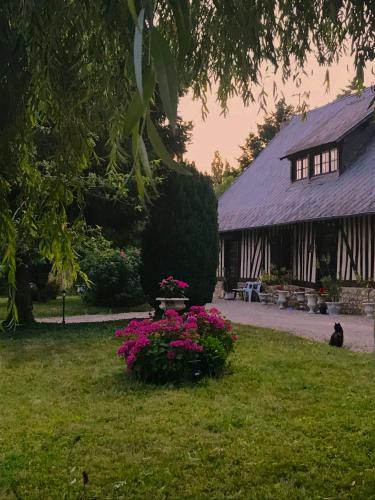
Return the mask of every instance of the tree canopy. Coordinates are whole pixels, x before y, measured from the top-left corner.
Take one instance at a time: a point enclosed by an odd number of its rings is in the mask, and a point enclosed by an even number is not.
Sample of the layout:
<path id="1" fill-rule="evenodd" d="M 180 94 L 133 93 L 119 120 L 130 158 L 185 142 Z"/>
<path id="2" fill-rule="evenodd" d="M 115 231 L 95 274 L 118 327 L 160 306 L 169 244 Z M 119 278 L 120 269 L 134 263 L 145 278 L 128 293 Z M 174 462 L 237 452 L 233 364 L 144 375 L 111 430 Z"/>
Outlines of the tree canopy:
<path id="1" fill-rule="evenodd" d="M 0 106 L 2 110 L 0 121 L 0 225 L 2 266 L 10 284 L 10 296 L 14 295 L 16 262 L 22 225 L 29 224 L 37 236 L 40 253 L 52 262 L 54 270 L 75 276 L 78 268 L 72 245 L 72 236 L 67 214 L 68 206 L 80 197 L 82 171 L 88 168 L 95 153 L 96 137 L 108 137 L 107 171 L 115 172 L 119 162 L 128 159 L 122 143 L 129 137 L 132 145 L 132 170 L 140 195 L 144 196 L 144 179 L 153 176 L 144 140 L 147 136 L 158 157 L 172 168 L 178 168 L 156 131 L 151 109 L 157 93 L 160 97 L 164 111 L 173 129 L 177 116 L 178 95 L 189 87 L 205 104 L 205 96 L 213 81 L 218 84 L 218 98 L 224 109 L 228 97 L 237 92 L 246 103 L 254 97 L 254 85 L 259 83 L 261 66 L 265 64 L 274 70 L 281 68 L 284 79 L 293 76 L 297 84 L 308 55 L 312 53 L 321 64 L 329 64 L 341 56 L 346 43 L 354 58 L 358 84 L 362 84 L 364 65 L 375 57 L 373 34 L 375 30 L 374 8 L 369 2 L 357 0 L 320 0 L 309 2 L 290 0 L 259 2 L 255 0 L 38 0 L 2 0 L 0 7 Z M 36 159 L 34 130 L 37 124 L 49 124 L 53 129 L 57 144 L 47 166 L 41 166 Z M 46 177 L 50 188 L 45 194 L 38 192 L 42 177 Z"/>

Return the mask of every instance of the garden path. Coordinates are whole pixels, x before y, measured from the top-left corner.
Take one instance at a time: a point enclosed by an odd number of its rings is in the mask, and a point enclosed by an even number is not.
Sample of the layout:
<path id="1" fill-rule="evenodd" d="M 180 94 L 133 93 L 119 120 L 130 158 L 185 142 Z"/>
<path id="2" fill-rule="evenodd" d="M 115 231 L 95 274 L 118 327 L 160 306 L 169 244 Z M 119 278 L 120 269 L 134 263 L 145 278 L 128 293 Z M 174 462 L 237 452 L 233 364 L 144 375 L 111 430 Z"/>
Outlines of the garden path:
<path id="1" fill-rule="evenodd" d="M 310 314 L 304 311 L 300 311 L 291 309 L 281 310 L 275 305 L 263 305 L 259 303 L 250 303 L 239 300 L 233 301 L 219 299 L 214 301 L 211 305 L 219 309 L 227 318 L 236 323 L 263 327 L 286 331 L 298 336 L 310 338 L 322 342 L 328 342 L 333 331 L 334 323 L 337 322 L 341 323 L 344 331 L 344 346 L 354 351 L 362 351 L 371 352 L 375 350 L 374 339 L 374 326 L 372 321 L 362 316 L 346 315 L 340 315 L 336 316 L 316 314 Z"/>
<path id="2" fill-rule="evenodd" d="M 112 321 L 118 321 L 132 319 L 144 319 L 149 317 L 149 312 L 126 312 L 128 313 L 104 314 L 88 314 L 72 316 L 66 316 L 65 321 L 66 324 L 83 323 L 92 323 Z M 57 317 L 41 318 L 37 318 L 37 322 L 44 323 L 62 323 L 62 316 Z"/>

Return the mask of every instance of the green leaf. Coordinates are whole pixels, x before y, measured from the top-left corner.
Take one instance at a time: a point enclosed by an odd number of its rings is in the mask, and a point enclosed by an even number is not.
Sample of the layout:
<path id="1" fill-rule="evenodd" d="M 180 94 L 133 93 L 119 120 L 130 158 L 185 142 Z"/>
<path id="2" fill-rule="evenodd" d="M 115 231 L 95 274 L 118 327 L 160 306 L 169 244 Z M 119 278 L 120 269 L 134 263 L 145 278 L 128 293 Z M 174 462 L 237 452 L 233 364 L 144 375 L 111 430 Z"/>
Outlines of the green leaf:
<path id="1" fill-rule="evenodd" d="M 135 92 L 131 104 L 130 104 L 125 116 L 125 123 L 123 133 L 126 138 L 133 130 L 142 117 L 146 113 L 147 106 L 152 97 L 154 93 L 155 85 L 155 74 L 151 68 L 147 67 L 145 71 L 144 91 L 143 98 L 143 102 L 138 91 Z"/>
<path id="2" fill-rule="evenodd" d="M 161 98 L 164 110 L 172 126 L 176 125 L 177 115 L 178 91 L 176 65 L 168 44 L 158 30 L 155 27 L 152 31 L 151 40 L 151 52 L 153 59 Z"/>
<path id="3" fill-rule="evenodd" d="M 146 147 L 142 137 L 140 134 L 139 139 L 139 154 L 142 165 L 144 170 L 145 176 L 149 179 L 154 192 L 156 192 L 156 187 L 154 181 L 152 172 L 148 156 Z"/>
<path id="4" fill-rule="evenodd" d="M 137 16 L 136 9 L 135 5 L 134 0 L 128 0 L 128 8 L 130 12 L 133 19 L 135 26 L 137 23 Z"/>
<path id="5" fill-rule="evenodd" d="M 134 95 L 131 104 L 130 104 L 125 116 L 125 122 L 123 131 L 124 137 L 128 136 L 139 122 L 144 113 L 144 105 L 138 92 L 138 90 Z"/>
<path id="6" fill-rule="evenodd" d="M 186 55 L 189 51 L 191 47 L 192 43 L 192 39 L 191 35 L 192 31 L 191 26 L 191 18 L 190 5 L 188 0 L 168 0 L 169 5 L 173 13 L 177 29 L 177 33 L 179 42 L 179 47 L 181 56 Z"/>
<path id="7" fill-rule="evenodd" d="M 147 133 L 150 141 L 155 152 L 159 157 L 165 165 L 183 175 L 191 175 L 191 173 L 184 170 L 172 159 L 168 151 L 162 141 L 148 113 L 147 118 Z"/>
<path id="8" fill-rule="evenodd" d="M 137 23 L 135 27 L 134 44 L 134 49 L 133 53 L 134 57 L 135 77 L 138 90 L 141 97 L 143 100 L 143 90 L 142 67 L 142 63 L 143 41 L 143 30 L 145 9 L 143 8 L 140 12 L 138 18 Z"/>

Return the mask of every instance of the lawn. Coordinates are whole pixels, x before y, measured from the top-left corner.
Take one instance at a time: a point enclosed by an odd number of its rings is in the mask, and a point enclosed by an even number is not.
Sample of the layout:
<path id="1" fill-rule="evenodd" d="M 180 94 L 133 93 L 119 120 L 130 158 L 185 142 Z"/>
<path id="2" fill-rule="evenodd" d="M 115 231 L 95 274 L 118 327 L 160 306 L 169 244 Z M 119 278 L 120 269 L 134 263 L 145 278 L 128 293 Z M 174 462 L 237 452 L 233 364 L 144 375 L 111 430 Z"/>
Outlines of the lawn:
<path id="1" fill-rule="evenodd" d="M 147 303 L 139 306 L 110 308 L 98 306 L 91 306 L 84 303 L 78 295 L 66 296 L 66 309 L 65 314 L 68 316 L 90 314 L 107 314 L 121 312 L 149 311 L 150 307 Z M 58 297 L 57 299 L 46 302 L 35 302 L 33 305 L 34 313 L 35 317 L 40 318 L 62 316 L 62 298 Z M 0 297 L 0 319 L 4 319 L 6 315 L 6 309 L 7 299 L 4 297 Z"/>
<path id="2" fill-rule="evenodd" d="M 2 335 L 0 342 L 0 498 L 44 499 L 49 498 L 213 499 L 228 498 L 254 499 L 375 498 L 375 365 L 372 355 L 354 353 L 267 330 L 238 327 L 239 339 L 237 352 L 232 358 L 232 372 L 222 379 L 202 381 L 198 385 L 153 387 L 134 382 L 124 375 L 122 362 L 114 355 L 120 340 L 113 337 L 114 324 L 38 326 L 8 336 Z M 83 488 L 82 471 L 88 474 L 88 484 Z"/>

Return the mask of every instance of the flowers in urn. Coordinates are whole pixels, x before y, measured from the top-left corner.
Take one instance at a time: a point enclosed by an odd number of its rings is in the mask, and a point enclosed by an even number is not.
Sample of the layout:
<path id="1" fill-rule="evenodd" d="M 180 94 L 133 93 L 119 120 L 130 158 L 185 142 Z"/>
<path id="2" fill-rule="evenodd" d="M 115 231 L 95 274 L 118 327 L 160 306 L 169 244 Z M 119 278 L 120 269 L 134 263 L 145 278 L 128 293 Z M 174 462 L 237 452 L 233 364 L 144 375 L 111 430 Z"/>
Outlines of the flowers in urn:
<path id="1" fill-rule="evenodd" d="M 160 296 L 167 298 L 173 298 L 177 297 L 181 298 L 185 297 L 185 290 L 189 288 L 189 286 L 186 282 L 173 278 L 173 276 L 169 276 L 160 282 Z"/>
<path id="2" fill-rule="evenodd" d="M 159 296 L 156 300 L 161 303 L 160 304 L 161 309 L 165 310 L 169 309 L 182 310 L 185 308 L 185 302 L 189 300 L 185 295 L 185 293 L 189 286 L 186 282 L 176 279 L 172 275 L 160 281 L 160 289 Z"/>

